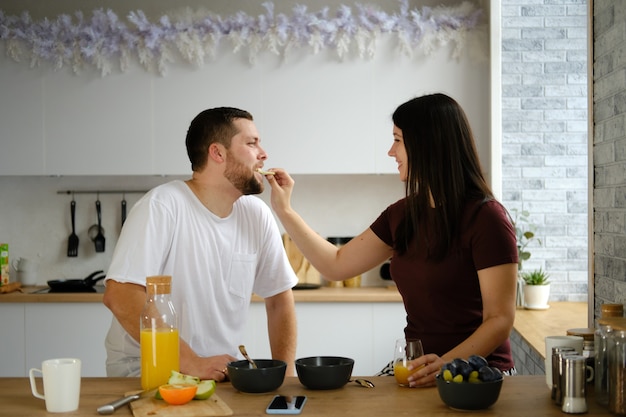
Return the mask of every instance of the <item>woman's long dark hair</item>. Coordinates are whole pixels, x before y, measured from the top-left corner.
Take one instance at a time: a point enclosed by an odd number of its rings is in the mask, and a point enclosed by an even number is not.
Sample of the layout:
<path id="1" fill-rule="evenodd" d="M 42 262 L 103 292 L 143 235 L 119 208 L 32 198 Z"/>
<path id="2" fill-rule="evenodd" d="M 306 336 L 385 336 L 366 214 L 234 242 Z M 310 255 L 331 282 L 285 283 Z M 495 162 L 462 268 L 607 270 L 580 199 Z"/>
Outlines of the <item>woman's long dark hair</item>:
<path id="1" fill-rule="evenodd" d="M 395 247 L 398 253 L 403 254 L 407 252 L 412 241 L 425 243 L 431 259 L 440 260 L 450 251 L 455 239 L 459 233 L 459 226 L 464 207 L 471 199 L 486 200 L 493 199 L 493 193 L 484 178 L 471 129 L 464 111 L 455 100 L 443 94 L 432 94 L 412 99 L 398 107 L 392 117 L 395 126 L 402 131 L 408 162 L 405 190 L 407 203 L 404 221 L 399 225 Z M 434 210 L 431 204 L 431 196 L 434 203 Z"/>

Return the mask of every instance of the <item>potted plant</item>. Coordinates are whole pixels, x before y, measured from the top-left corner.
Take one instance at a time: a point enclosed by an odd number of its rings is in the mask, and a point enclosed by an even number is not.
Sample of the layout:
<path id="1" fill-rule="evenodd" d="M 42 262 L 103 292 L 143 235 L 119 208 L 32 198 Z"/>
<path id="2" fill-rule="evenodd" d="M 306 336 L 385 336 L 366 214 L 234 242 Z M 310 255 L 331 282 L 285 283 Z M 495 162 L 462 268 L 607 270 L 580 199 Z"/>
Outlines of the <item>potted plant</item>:
<path id="1" fill-rule="evenodd" d="M 518 211 L 517 209 L 512 209 L 514 214 L 513 225 L 515 228 L 517 240 L 518 258 L 519 258 L 518 265 L 518 271 L 522 271 L 523 261 L 527 260 L 531 257 L 531 253 L 527 248 L 530 243 L 535 239 L 540 246 L 541 244 L 541 240 L 535 236 L 535 232 L 536 226 L 530 222 L 529 218 L 530 214 L 527 210 Z"/>
<path id="2" fill-rule="evenodd" d="M 534 231 L 536 226 L 530 222 L 530 213 L 525 210 L 512 209 L 513 214 L 512 223 L 515 228 L 516 236 L 517 240 L 518 260 L 517 298 L 516 303 L 517 307 L 525 307 L 523 292 L 524 286 L 524 281 L 520 274 L 522 274 L 523 262 L 527 260 L 531 257 L 531 253 L 528 249 L 528 245 L 535 239 L 539 245 L 542 241 L 536 237 Z"/>
<path id="3" fill-rule="evenodd" d="M 549 308 L 548 302 L 550 293 L 550 289 L 549 274 L 544 271 L 540 267 L 540 269 L 527 272 L 522 272 L 521 277 L 524 282 L 523 294 L 524 302 L 524 307 L 528 309 L 545 309 Z"/>

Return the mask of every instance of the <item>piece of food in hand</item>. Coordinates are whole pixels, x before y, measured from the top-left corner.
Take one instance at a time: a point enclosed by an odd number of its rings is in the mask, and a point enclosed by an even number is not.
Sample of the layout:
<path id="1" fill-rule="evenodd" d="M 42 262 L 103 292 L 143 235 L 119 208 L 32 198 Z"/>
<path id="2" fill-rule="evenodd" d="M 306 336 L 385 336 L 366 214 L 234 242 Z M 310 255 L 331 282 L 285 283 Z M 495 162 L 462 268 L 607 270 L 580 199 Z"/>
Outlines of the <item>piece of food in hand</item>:
<path id="1" fill-rule="evenodd" d="M 262 175 L 275 175 L 275 172 L 271 171 L 262 170 L 261 168 L 258 168 L 256 171 Z"/>
<path id="2" fill-rule="evenodd" d="M 205 400 L 211 397 L 215 393 L 216 387 L 216 382 L 213 380 L 201 380 L 197 386 L 197 391 L 194 397 L 194 400 Z"/>
<path id="3" fill-rule="evenodd" d="M 189 402 L 193 399 L 196 394 L 198 388 L 198 384 L 166 384 L 160 386 L 158 390 L 160 394 L 164 401 L 171 405 L 181 405 L 185 404 Z"/>

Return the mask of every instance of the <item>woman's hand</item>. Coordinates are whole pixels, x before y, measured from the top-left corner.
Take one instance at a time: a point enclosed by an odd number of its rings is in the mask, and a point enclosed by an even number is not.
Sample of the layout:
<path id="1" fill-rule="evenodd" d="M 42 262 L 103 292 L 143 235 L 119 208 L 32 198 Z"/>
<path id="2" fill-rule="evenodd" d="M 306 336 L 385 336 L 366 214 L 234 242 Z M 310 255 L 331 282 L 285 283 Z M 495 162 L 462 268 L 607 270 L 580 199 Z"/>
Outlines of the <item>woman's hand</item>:
<path id="1" fill-rule="evenodd" d="M 408 379 L 410 387 L 422 387 L 433 386 L 436 384 L 435 379 L 436 375 L 440 372 L 441 367 L 444 365 L 445 361 L 436 354 L 425 354 L 410 362 L 408 368 L 412 372 Z"/>
<path id="2" fill-rule="evenodd" d="M 291 209 L 290 202 L 291 196 L 295 182 L 285 170 L 276 168 L 271 170 L 276 174 L 265 176 L 272 189 L 271 192 L 271 204 L 274 211 L 279 215 Z"/>

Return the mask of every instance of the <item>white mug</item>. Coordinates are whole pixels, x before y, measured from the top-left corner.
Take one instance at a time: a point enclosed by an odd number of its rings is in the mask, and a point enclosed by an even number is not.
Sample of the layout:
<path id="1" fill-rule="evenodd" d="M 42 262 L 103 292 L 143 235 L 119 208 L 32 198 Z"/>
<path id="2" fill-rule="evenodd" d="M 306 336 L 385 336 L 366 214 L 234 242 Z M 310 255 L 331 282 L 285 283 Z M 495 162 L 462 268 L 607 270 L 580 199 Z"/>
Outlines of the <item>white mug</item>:
<path id="1" fill-rule="evenodd" d="M 44 399 L 47 411 L 53 413 L 70 412 L 78 409 L 80 393 L 81 375 L 81 363 L 80 359 L 72 358 L 62 358 L 58 359 L 50 359 L 42 362 L 41 369 L 31 368 L 29 374 L 32 394 L 37 398 Z M 36 372 L 42 374 L 43 382 L 44 394 L 39 393 L 36 386 L 35 375 Z"/>
<path id="2" fill-rule="evenodd" d="M 12 262 L 13 267 L 17 273 L 19 281 L 24 285 L 37 285 L 37 279 L 39 264 L 31 260 L 24 258 L 15 258 Z"/>
<path id="3" fill-rule="evenodd" d="M 552 369 L 552 348 L 557 346 L 570 347 L 574 348 L 578 355 L 582 355 L 583 343 L 583 337 L 579 336 L 561 335 L 557 335 L 553 336 L 549 336 L 545 337 L 545 363 L 546 383 L 551 390 L 553 386 Z"/>
<path id="4" fill-rule="evenodd" d="M 13 259 L 12 264 L 13 268 L 17 271 L 36 271 L 38 268 L 38 263 L 34 261 L 25 258 L 19 257 L 21 258 L 17 258 Z"/>

